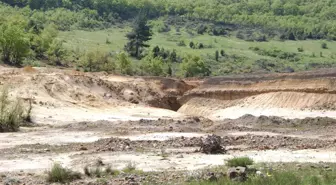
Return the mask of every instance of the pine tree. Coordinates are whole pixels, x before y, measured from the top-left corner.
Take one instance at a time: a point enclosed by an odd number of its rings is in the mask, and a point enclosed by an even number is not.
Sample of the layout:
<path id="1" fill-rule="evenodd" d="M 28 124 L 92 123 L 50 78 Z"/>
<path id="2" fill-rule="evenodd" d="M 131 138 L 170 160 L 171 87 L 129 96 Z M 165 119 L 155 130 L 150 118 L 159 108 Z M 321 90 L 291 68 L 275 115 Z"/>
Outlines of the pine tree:
<path id="1" fill-rule="evenodd" d="M 147 21 L 146 14 L 140 12 L 136 19 L 135 20 L 132 26 L 132 31 L 126 35 L 129 41 L 125 46 L 125 51 L 129 53 L 132 57 L 140 58 L 140 57 L 142 50 L 140 49 L 149 47 L 149 45 L 145 43 L 150 40 L 152 35 L 150 27 L 147 25 Z"/>

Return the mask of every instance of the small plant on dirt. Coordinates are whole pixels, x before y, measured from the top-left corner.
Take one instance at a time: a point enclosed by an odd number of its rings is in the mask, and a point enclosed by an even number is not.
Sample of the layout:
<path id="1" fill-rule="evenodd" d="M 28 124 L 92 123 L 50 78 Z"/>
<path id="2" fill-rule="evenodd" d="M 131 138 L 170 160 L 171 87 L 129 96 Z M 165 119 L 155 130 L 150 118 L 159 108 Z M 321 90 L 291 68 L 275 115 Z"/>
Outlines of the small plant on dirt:
<path id="1" fill-rule="evenodd" d="M 131 162 L 130 161 L 127 165 L 122 171 L 126 173 L 131 173 L 135 171 L 136 171 L 136 164 Z"/>
<path id="2" fill-rule="evenodd" d="M 86 176 L 93 177 L 99 177 L 97 178 L 105 177 L 110 175 L 114 176 L 115 175 L 119 175 L 120 172 L 118 170 L 112 169 L 112 168 L 109 164 L 106 168 L 100 167 L 102 166 L 98 166 L 91 168 L 91 169 L 87 166 L 84 167 L 84 173 Z"/>
<path id="3" fill-rule="evenodd" d="M 3 88 L 2 92 L 0 92 L 0 133 L 3 132 L 11 132 L 18 131 L 19 127 L 21 123 L 24 119 L 24 109 L 21 101 L 19 100 L 18 100 L 14 102 L 10 102 L 9 97 L 8 89 L 7 88 Z"/>
<path id="4" fill-rule="evenodd" d="M 129 162 L 125 168 L 124 167 L 123 172 L 128 173 L 126 172 L 131 172 L 135 170 L 136 170 L 136 166 L 135 163 Z"/>
<path id="5" fill-rule="evenodd" d="M 160 155 L 163 159 L 164 160 L 168 160 L 166 159 L 170 156 L 169 155 L 165 149 L 163 148 L 161 148 Z"/>
<path id="6" fill-rule="evenodd" d="M 61 166 L 60 164 L 56 163 L 55 163 L 52 168 L 48 173 L 47 181 L 50 182 L 66 183 L 71 182 L 75 180 L 81 179 L 81 174 L 77 172 L 74 172 Z"/>
<path id="7" fill-rule="evenodd" d="M 234 158 L 227 161 L 227 166 L 230 167 L 236 167 L 240 166 L 241 167 L 246 167 L 253 164 L 254 162 L 251 158 L 247 157 L 236 157 L 238 158 Z"/>

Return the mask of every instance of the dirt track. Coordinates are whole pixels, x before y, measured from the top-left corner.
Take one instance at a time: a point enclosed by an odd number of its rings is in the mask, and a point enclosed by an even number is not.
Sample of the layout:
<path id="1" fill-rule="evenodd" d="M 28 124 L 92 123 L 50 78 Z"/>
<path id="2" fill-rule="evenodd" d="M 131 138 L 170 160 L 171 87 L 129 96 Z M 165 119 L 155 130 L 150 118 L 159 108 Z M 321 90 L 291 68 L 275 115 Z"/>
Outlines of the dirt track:
<path id="1" fill-rule="evenodd" d="M 33 69 L 18 69 L 0 68 L 1 85 L 9 84 L 12 98 L 20 97 L 25 100 L 32 99 L 34 103 L 32 115 L 34 126 L 29 128 L 23 128 L 17 133 L 0 133 L 0 173 L 13 175 L 19 172 L 41 174 L 55 162 L 59 162 L 65 166 L 81 172 L 84 167 L 100 158 L 107 164 L 112 164 L 114 168 L 121 169 L 131 162 L 135 163 L 138 168 L 146 171 L 193 170 L 223 164 L 225 159 L 235 156 L 249 156 L 259 162 L 336 162 L 335 150 L 336 146 L 336 85 L 336 72 L 331 71 L 283 76 L 216 78 L 203 81 L 184 81 L 172 79 L 149 77 L 124 77 L 109 75 L 104 73 L 86 74 L 73 71 L 43 68 Z M 228 154 L 218 155 L 208 155 L 198 152 L 201 138 L 209 134 L 215 134 L 222 137 L 222 142 L 228 150 Z M 41 176 L 22 175 L 27 184 L 44 184 Z M 5 182 L 8 178 L 1 178 L 0 182 Z"/>

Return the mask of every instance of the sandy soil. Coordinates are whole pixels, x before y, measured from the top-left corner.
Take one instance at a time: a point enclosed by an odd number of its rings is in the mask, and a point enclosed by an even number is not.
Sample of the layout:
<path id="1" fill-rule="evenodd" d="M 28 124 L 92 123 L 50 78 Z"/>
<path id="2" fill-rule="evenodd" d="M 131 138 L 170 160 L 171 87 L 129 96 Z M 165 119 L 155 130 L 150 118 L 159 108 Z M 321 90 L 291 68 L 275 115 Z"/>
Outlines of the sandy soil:
<path id="1" fill-rule="evenodd" d="M 71 169 L 82 172 L 84 167 L 99 160 L 120 170 L 130 163 L 134 163 L 138 169 L 146 171 L 193 171 L 225 164 L 225 160 L 237 156 L 249 156 L 257 162 L 283 162 L 314 163 L 325 162 L 336 163 L 336 88 L 335 72 L 320 72 L 315 75 L 308 73 L 278 76 L 217 78 L 212 79 L 183 81 L 176 79 L 145 77 L 124 77 L 100 73 L 80 73 L 75 71 L 46 68 L 17 69 L 0 67 L 0 86 L 8 85 L 12 98 L 22 98 L 26 104 L 32 99 L 33 105 L 32 117 L 33 125 L 28 128 L 22 127 L 18 133 L 0 133 L 0 173 L 16 176 L 20 172 L 26 184 L 45 184 L 44 173 L 56 162 Z M 217 155 L 202 154 L 198 151 L 203 138 L 210 134 L 215 134 L 221 137 L 222 143 L 229 152 Z M 7 179 L 0 177 L 0 184 Z M 114 184 L 122 184 L 126 180 L 122 180 Z"/>

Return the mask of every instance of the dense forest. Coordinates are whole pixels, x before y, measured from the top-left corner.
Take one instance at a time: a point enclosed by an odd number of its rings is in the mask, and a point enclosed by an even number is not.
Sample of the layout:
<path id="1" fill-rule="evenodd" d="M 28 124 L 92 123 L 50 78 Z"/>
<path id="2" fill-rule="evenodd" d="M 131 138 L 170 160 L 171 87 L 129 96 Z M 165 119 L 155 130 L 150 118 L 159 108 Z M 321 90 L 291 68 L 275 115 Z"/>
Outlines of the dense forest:
<path id="1" fill-rule="evenodd" d="M 146 8 L 151 18 L 167 15 L 175 15 L 184 16 L 191 19 L 195 19 L 225 23 L 229 23 L 241 26 L 259 26 L 263 29 L 268 30 L 276 30 L 284 34 L 287 39 L 304 39 L 308 38 L 313 39 L 336 39 L 336 1 L 332 0 L 231 0 L 182 0 L 105 0 L 12 0 L 1 0 L 2 2 L 10 4 L 12 6 L 24 7 L 28 6 L 33 10 L 52 10 L 58 8 L 63 8 L 74 11 L 85 11 L 90 14 L 91 18 L 108 22 L 112 22 L 116 20 L 125 20 L 133 18 L 140 9 Z"/>
<path id="2" fill-rule="evenodd" d="M 114 0 L 1 0 L 0 7 L 0 48 L 2 62 L 12 65 L 21 66 L 24 61 L 30 65 L 32 60 L 47 61 L 51 64 L 81 67 L 88 71 L 116 70 L 122 73 L 144 75 L 168 75 L 201 76 L 253 72 L 260 69 L 273 72 L 286 72 L 323 67 L 330 67 L 334 65 L 334 53 L 328 54 L 328 58 L 321 52 L 307 53 L 301 45 L 296 51 L 283 51 L 278 48 L 260 48 L 254 45 L 249 48 L 247 52 L 263 57 L 257 59 L 228 53 L 221 48 L 217 48 L 213 45 L 218 45 L 215 36 L 233 37 L 249 42 L 267 42 L 271 40 L 285 41 L 318 40 L 336 41 L 336 1 L 332 0 L 216 0 Z M 88 51 L 84 53 L 74 49 L 70 51 L 64 47 L 64 41 L 57 39 L 58 33 L 76 30 L 94 31 L 111 29 L 117 27 L 133 27 L 133 31 L 126 35 L 131 40 L 125 48 L 133 59 L 123 53 L 113 57 L 111 53 L 106 53 L 95 51 Z M 215 38 L 213 44 L 198 43 L 177 39 L 177 47 L 196 50 L 211 50 L 211 56 L 194 56 L 176 51 L 175 49 L 167 50 L 164 45 L 155 46 L 146 44 L 154 33 L 169 33 L 174 28 L 174 37 L 188 32 L 188 38 L 192 38 L 196 35 L 209 35 L 209 40 Z M 139 45 L 147 47 L 141 48 L 131 44 L 139 42 L 138 38 L 135 38 L 137 27 L 147 28 L 146 39 Z M 136 72 L 129 69 L 134 58 L 143 62 Z M 145 13 L 146 20 L 142 21 L 143 25 L 134 25 L 133 20 L 139 17 L 139 12 Z M 327 43 L 323 43 L 321 47 L 328 50 Z M 106 44 L 111 44 L 110 40 L 106 39 Z M 110 62 L 114 58 L 116 63 Z M 130 51 L 134 46 L 136 50 Z M 182 65 L 176 66 L 176 62 Z"/>

